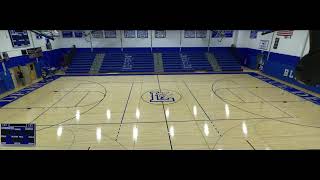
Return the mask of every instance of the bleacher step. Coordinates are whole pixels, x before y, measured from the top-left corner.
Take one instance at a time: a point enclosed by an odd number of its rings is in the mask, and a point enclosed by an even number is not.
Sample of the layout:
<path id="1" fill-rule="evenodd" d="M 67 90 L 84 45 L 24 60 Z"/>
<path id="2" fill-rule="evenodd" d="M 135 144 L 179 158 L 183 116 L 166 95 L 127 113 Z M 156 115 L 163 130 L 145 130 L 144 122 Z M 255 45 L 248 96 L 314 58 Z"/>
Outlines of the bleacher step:
<path id="1" fill-rule="evenodd" d="M 159 73 L 164 72 L 162 57 L 162 54 L 160 53 L 153 53 L 154 63 L 154 72 Z"/>
<path id="2" fill-rule="evenodd" d="M 206 55 L 209 62 L 213 69 L 213 71 L 221 71 L 221 69 L 217 61 L 217 60 L 212 53 L 208 53 L 207 51 Z"/>
<path id="3" fill-rule="evenodd" d="M 96 54 L 95 58 L 91 66 L 89 73 L 92 74 L 98 74 L 102 64 L 104 57 L 105 57 L 105 53 L 99 53 L 97 54 Z"/>

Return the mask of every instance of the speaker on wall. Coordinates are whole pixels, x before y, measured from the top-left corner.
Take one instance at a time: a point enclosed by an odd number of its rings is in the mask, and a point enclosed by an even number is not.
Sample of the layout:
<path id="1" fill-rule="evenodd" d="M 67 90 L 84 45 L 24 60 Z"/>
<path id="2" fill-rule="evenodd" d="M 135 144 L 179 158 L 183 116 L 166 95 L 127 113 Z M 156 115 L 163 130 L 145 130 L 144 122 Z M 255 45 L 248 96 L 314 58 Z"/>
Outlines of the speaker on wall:
<path id="1" fill-rule="evenodd" d="M 5 61 L 9 60 L 9 57 L 7 52 L 3 52 L 2 55 L 4 60 L 7 60 Z"/>

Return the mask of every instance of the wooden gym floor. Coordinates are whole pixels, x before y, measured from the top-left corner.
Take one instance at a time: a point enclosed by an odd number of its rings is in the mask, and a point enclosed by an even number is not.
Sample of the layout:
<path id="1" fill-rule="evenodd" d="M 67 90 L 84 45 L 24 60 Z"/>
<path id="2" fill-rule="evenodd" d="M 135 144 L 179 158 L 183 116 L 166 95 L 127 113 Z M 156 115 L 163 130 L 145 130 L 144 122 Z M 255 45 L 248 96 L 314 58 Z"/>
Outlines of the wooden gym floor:
<path id="1" fill-rule="evenodd" d="M 0 109 L 0 123 L 36 123 L 37 133 L 37 144 L 33 147 L 10 147 L 0 146 L 0 149 L 81 149 L 87 150 L 104 149 L 129 150 L 137 149 L 158 150 L 220 150 L 231 149 L 238 150 L 246 149 L 250 150 L 305 149 L 320 149 L 320 106 L 315 104 L 288 92 L 246 74 L 206 74 L 204 75 L 145 75 L 123 76 L 78 76 L 62 77 L 36 90 L 5 106 Z"/>

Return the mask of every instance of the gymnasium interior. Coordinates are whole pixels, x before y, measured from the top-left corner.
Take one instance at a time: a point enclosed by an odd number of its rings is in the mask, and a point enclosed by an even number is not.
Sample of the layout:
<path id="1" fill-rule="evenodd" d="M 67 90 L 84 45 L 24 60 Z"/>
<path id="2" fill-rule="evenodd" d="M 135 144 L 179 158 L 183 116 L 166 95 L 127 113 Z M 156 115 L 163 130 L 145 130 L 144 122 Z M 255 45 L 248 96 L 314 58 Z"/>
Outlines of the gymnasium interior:
<path id="1" fill-rule="evenodd" d="M 320 149 L 320 89 L 319 72 L 311 68 L 320 64 L 314 60 L 318 57 L 318 45 L 313 38 L 319 36 L 319 32 L 308 30 L 0 30 L 0 98 L 1 150 L 289 150 Z"/>

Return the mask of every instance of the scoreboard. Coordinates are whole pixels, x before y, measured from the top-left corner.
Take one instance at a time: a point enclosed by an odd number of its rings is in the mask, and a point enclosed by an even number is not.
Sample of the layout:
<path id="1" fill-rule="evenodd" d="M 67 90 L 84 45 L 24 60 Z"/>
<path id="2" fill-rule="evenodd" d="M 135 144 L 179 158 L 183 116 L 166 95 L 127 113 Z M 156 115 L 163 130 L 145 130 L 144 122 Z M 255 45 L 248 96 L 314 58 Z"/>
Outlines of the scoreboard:
<path id="1" fill-rule="evenodd" d="M 36 128 L 35 124 L 1 124 L 1 144 L 4 145 L 35 145 L 36 143 Z"/>
<path id="2" fill-rule="evenodd" d="M 28 55 L 29 55 L 30 60 L 31 59 L 34 58 L 38 58 L 43 56 L 42 48 L 40 47 L 36 47 L 38 48 L 30 48 L 26 50 Z"/>
<path id="3" fill-rule="evenodd" d="M 26 47 L 30 46 L 30 42 L 28 34 L 29 33 L 25 30 L 9 30 L 10 40 L 11 38 L 12 46 L 15 48 Z"/>

